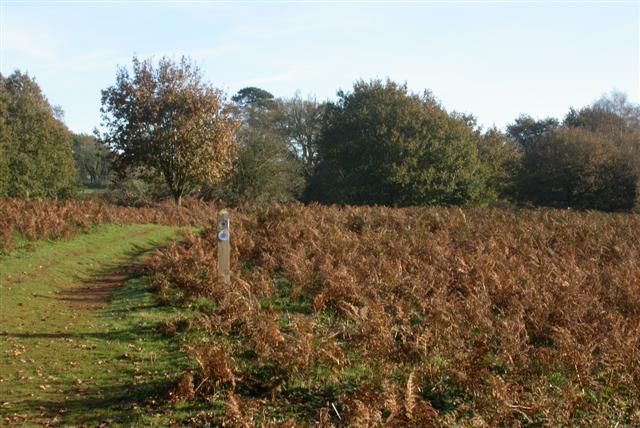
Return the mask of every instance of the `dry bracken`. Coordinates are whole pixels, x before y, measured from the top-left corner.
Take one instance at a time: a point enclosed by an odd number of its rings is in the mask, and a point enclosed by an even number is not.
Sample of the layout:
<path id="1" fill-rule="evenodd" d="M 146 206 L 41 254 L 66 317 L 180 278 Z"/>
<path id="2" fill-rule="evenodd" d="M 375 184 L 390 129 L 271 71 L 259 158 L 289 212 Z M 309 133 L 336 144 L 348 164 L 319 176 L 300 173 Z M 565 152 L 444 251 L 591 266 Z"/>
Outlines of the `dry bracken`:
<path id="1" fill-rule="evenodd" d="M 152 276 L 167 301 L 179 303 L 202 297 L 211 301 L 192 324 L 205 332 L 214 352 L 210 363 L 200 363 L 201 371 L 194 373 L 194 385 L 204 383 L 194 399 L 205 399 L 212 395 L 229 397 L 225 416 L 213 423 L 283 424 L 293 416 L 299 423 L 320 426 L 503 426 L 538 425 L 607 426 L 640 424 L 640 245 L 640 215 L 552 210 L 497 210 L 493 209 L 345 207 L 304 206 L 295 204 L 232 213 L 232 284 L 218 283 L 215 262 L 217 235 L 213 228 L 166 249 L 151 261 Z"/>

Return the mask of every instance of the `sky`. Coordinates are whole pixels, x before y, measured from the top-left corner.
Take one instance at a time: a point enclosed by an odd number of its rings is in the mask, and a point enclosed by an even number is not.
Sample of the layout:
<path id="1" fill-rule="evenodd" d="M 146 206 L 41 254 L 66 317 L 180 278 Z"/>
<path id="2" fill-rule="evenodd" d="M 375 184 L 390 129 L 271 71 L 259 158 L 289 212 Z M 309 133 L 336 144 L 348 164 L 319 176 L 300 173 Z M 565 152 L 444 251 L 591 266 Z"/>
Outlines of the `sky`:
<path id="1" fill-rule="evenodd" d="M 100 123 L 100 91 L 114 84 L 118 66 L 130 67 L 132 57 L 149 58 L 189 56 L 200 67 L 206 80 L 230 96 L 245 86 L 258 86 L 279 97 L 292 97 L 296 92 L 322 100 L 335 100 L 338 89 L 349 91 L 355 80 L 379 78 L 405 82 L 412 91 L 430 90 L 448 110 L 474 114 L 482 126 L 503 128 L 522 113 L 538 118 L 564 116 L 570 107 L 581 107 L 614 90 L 625 92 L 632 102 L 640 103 L 640 1 L 620 2 L 438 2 L 416 1 L 379 2 L 195 1 L 21 1 L 0 0 L 0 72 L 5 76 L 17 69 L 33 75 L 52 105 L 60 106 L 65 112 L 65 123 L 74 132 L 91 133 Z"/>

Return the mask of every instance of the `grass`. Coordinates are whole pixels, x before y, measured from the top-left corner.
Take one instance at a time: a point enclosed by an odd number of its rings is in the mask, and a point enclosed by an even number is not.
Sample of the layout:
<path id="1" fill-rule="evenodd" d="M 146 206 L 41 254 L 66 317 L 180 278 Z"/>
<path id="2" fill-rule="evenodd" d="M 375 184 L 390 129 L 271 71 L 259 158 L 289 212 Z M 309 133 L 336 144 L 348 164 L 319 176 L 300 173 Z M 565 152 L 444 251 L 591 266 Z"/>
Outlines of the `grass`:
<path id="1" fill-rule="evenodd" d="M 0 258 L 0 414 L 7 424 L 154 426 L 289 425 L 381 426 L 390 421 L 397 426 L 640 426 L 638 328 L 640 320 L 638 216 L 544 210 L 528 211 L 308 207 L 289 205 L 235 216 L 232 267 L 236 274 L 229 285 L 218 281 L 215 268 L 217 230 L 213 227 L 168 248 L 147 264 L 158 295 L 149 291 L 149 280 L 140 276 L 115 289 L 108 304 L 95 309 L 91 299 L 152 248 L 160 247 L 180 230 L 158 226 L 99 227 L 66 242 L 19 242 L 20 250 Z M 73 211 L 86 217 L 86 211 L 77 205 Z"/>
<path id="2" fill-rule="evenodd" d="M 109 226 L 96 227 L 70 241 L 40 241 L 0 258 L 0 414 L 5 424 L 59 423 L 65 425 L 94 425 L 102 423 L 157 425 L 166 413 L 159 404 L 168 388 L 187 365 L 178 340 L 168 340 L 158 329 L 159 324 L 176 316 L 178 309 L 155 304 L 145 277 L 131 278 L 122 286 L 112 285 L 114 293 L 100 305 L 102 297 L 92 293 L 92 287 L 108 287 L 114 273 L 134 264 L 150 250 L 162 246 L 179 233 L 179 228 L 153 225 Z"/>

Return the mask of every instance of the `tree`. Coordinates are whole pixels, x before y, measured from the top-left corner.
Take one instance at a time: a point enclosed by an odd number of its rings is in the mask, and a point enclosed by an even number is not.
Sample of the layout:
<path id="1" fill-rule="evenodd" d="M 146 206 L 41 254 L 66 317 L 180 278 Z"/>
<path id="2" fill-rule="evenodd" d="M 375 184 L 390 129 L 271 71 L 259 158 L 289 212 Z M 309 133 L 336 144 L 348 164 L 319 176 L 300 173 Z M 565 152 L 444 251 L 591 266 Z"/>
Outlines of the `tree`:
<path id="1" fill-rule="evenodd" d="M 527 151 L 532 144 L 539 138 L 552 131 L 558 128 L 560 124 L 558 120 L 554 118 L 548 118 L 540 120 L 536 120 L 527 115 L 522 115 L 514 121 L 515 122 L 507 127 L 507 136 L 510 142 L 519 146 L 522 150 Z"/>
<path id="2" fill-rule="evenodd" d="M 605 112 L 612 113 L 623 119 L 628 127 L 637 129 L 640 125 L 640 104 L 635 104 L 629 101 L 627 97 L 624 93 L 613 91 L 613 92 L 600 98 L 593 103 L 593 108 Z"/>
<path id="3" fill-rule="evenodd" d="M 109 178 L 111 170 L 111 163 L 112 153 L 93 136 L 84 134 L 72 135 L 72 147 L 73 155 L 78 171 L 80 183 L 87 185 L 95 185 L 104 184 Z"/>
<path id="4" fill-rule="evenodd" d="M 631 104 L 622 93 L 612 93 L 581 109 L 570 109 L 561 124 L 558 120 L 551 118 L 536 121 L 529 116 L 520 116 L 508 129 L 508 139 L 522 149 L 522 162 L 518 174 L 518 192 L 522 200 L 548 206 L 609 210 L 627 210 L 633 207 L 640 188 L 640 106 Z"/>
<path id="5" fill-rule="evenodd" d="M 284 143 L 280 135 L 268 129 L 260 129 L 252 128 L 243 135 L 244 141 L 234 165 L 234 171 L 230 179 L 222 189 L 224 193 L 219 195 L 233 203 L 250 202 L 258 205 L 276 202 L 281 203 L 295 200 L 300 194 L 304 187 L 304 181 L 301 164 L 295 157 Z"/>
<path id="6" fill-rule="evenodd" d="M 16 197 L 54 197 L 68 195 L 73 189 L 76 173 L 73 162 L 70 144 L 70 133 L 62 122 L 62 110 L 50 105 L 35 80 L 26 74 L 16 71 L 8 77 L 0 76 L 0 121 L 2 125 L 0 131 L 0 194 Z"/>
<path id="7" fill-rule="evenodd" d="M 279 130 L 286 139 L 291 151 L 298 157 L 304 166 L 304 171 L 307 178 L 311 176 L 318 161 L 318 141 L 320 137 L 322 129 L 324 113 L 326 105 L 318 103 L 315 99 L 311 98 L 304 100 L 297 93 L 292 99 L 281 99 L 277 101 L 276 110 L 276 120 Z"/>
<path id="8" fill-rule="evenodd" d="M 370 82 L 356 81 L 352 93 L 338 92 L 339 101 L 327 107 L 326 119 L 318 147 L 319 160 L 309 193 L 311 198 L 330 203 L 408 205 L 457 204 L 481 201 L 487 196 L 486 179 L 482 172 L 477 150 L 472 141 L 472 130 L 462 118 L 447 113 L 429 93 L 421 95 L 409 93 L 407 86 L 388 81 L 375 80 Z"/>
<path id="9" fill-rule="evenodd" d="M 200 70 L 185 56 L 178 62 L 162 57 L 155 68 L 150 60 L 141 61 L 134 56 L 132 76 L 125 67 L 118 70 L 116 84 L 102 91 L 102 109 L 103 124 L 106 130 L 100 137 L 116 154 L 115 167 L 121 173 L 129 168 L 143 167 L 161 175 L 177 204 L 181 204 L 182 197 L 205 185 L 213 185 L 225 179 L 230 171 L 235 147 L 235 134 L 238 124 L 225 104 L 222 92 L 202 81 Z"/>
<path id="10" fill-rule="evenodd" d="M 475 131 L 475 140 L 479 158 L 481 160 L 487 179 L 487 191 L 493 193 L 493 198 L 507 199 L 511 200 L 517 198 L 517 181 L 520 171 L 522 156 L 522 151 L 518 145 L 513 144 L 508 141 L 506 136 L 496 128 L 491 128 L 484 132 L 479 129 Z"/>
<path id="11" fill-rule="evenodd" d="M 245 87 L 238 91 L 239 92 L 230 99 L 241 109 L 244 109 L 249 107 L 253 108 L 262 107 L 267 107 L 273 104 L 274 97 L 271 93 L 263 89 L 255 87 Z"/>
<path id="12" fill-rule="evenodd" d="M 10 151 L 13 140 L 13 136 L 11 134 L 11 130 L 9 114 L 10 96 L 3 77 L 0 75 L 1 79 L 0 90 L 0 197 L 3 197 L 7 195 L 11 176 L 10 167 Z"/>
<path id="13" fill-rule="evenodd" d="M 270 93 L 259 88 L 243 88 L 233 98 L 238 116 L 243 121 L 238 133 L 240 147 L 238 155 L 234 163 L 233 172 L 229 180 L 222 185 L 212 189 L 210 193 L 214 196 L 236 203 L 248 201 L 259 204 L 291 201 L 299 196 L 304 186 L 304 181 L 301 163 L 289 149 L 287 140 L 278 125 L 279 112 L 276 110 L 277 102 Z"/>
<path id="14" fill-rule="evenodd" d="M 623 93 L 614 92 L 609 95 L 602 97 L 590 105 L 579 110 L 572 108 L 566 116 L 563 123 L 565 127 L 585 129 L 597 134 L 609 140 L 612 144 L 620 159 L 624 159 L 623 171 L 630 166 L 636 178 L 636 187 L 640 190 L 640 105 L 631 103 Z"/>
<path id="15" fill-rule="evenodd" d="M 610 95 L 602 97 L 591 105 L 578 110 L 572 108 L 563 121 L 563 125 L 569 127 L 580 127 L 603 135 L 615 142 L 618 147 L 640 162 L 640 106 L 629 102 L 624 94 L 614 92 Z"/>
<path id="16" fill-rule="evenodd" d="M 612 140 L 603 135 L 581 127 L 563 127 L 544 135 L 534 141 L 524 156 L 523 163 L 522 190 L 524 198 L 538 204 L 561 207 L 570 207 L 606 210 L 627 210 L 632 208 L 637 195 L 636 178 L 632 163 Z"/>

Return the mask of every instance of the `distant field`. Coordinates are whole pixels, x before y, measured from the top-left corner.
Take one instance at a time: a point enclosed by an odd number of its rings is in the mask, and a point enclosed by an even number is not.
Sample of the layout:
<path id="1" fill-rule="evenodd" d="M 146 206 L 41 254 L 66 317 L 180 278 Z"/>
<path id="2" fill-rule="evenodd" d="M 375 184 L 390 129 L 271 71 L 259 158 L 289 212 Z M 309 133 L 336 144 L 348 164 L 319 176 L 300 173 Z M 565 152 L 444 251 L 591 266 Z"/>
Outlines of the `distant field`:
<path id="1" fill-rule="evenodd" d="M 190 421 L 195 424 L 260 424 L 280 422 L 342 426 L 518 426 L 640 426 L 640 215 L 544 210 L 338 208 L 292 205 L 245 213 L 232 213 L 233 280 L 230 286 L 217 282 L 215 269 L 216 229 L 211 229 L 180 244 L 173 245 L 153 260 L 153 276 L 161 301 L 181 307 L 196 299 L 209 301 L 194 318 L 177 319 L 167 332 L 196 336 L 188 350 L 196 366 L 185 374 L 173 393 L 182 400 L 214 403 L 212 408 Z"/>

